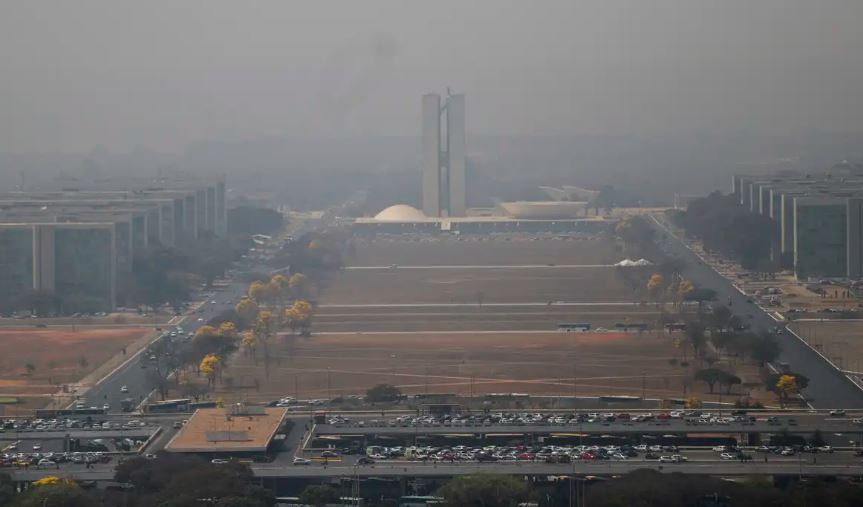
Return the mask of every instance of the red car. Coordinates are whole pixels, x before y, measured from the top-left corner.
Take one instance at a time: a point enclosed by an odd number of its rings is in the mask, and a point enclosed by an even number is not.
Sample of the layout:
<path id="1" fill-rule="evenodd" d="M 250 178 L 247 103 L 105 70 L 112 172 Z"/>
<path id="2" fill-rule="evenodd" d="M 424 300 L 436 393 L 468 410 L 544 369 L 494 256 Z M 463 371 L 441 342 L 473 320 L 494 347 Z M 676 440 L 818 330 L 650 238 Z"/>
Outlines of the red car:
<path id="1" fill-rule="evenodd" d="M 524 461 L 531 461 L 535 460 L 535 455 L 531 453 L 522 453 L 517 456 L 517 460 Z"/>

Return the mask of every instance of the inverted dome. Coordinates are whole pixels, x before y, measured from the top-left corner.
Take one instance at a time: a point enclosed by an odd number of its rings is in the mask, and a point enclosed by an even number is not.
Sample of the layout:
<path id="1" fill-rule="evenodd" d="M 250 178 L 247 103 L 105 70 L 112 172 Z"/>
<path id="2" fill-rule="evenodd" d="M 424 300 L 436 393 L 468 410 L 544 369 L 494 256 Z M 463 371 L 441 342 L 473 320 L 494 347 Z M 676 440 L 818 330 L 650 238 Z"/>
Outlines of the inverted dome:
<path id="1" fill-rule="evenodd" d="M 409 205 L 401 204 L 388 207 L 377 214 L 374 218 L 379 221 L 402 222 L 408 222 L 423 221 L 427 218 L 422 211 Z"/>

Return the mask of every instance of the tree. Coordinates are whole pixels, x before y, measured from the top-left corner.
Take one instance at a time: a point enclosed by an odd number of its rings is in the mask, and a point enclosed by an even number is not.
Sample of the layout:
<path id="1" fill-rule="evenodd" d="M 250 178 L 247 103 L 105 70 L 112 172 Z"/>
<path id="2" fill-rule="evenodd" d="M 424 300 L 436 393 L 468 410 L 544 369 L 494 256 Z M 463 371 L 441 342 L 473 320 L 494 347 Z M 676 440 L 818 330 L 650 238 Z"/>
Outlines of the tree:
<path id="1" fill-rule="evenodd" d="M 622 240 L 628 251 L 634 255 L 646 255 L 654 248 L 654 228 L 648 223 L 646 219 L 640 216 L 634 216 L 621 221 L 615 228 L 615 232 Z"/>
<path id="2" fill-rule="evenodd" d="M 313 315 L 313 308 L 311 304 L 303 300 L 297 300 L 291 307 L 286 310 L 284 316 L 286 325 L 293 331 L 300 330 L 302 335 L 308 335 Z"/>
<path id="3" fill-rule="evenodd" d="M 732 314 L 731 310 L 726 306 L 721 304 L 713 306 L 710 320 L 710 324 L 713 329 L 717 331 L 727 330 L 728 324 Z"/>
<path id="4" fill-rule="evenodd" d="M 291 293 L 289 285 L 289 279 L 281 274 L 276 274 L 271 278 L 268 286 L 271 297 L 282 303 L 291 296 Z"/>
<path id="5" fill-rule="evenodd" d="M 250 323 L 255 320 L 259 311 L 259 308 L 256 302 L 252 299 L 243 299 L 235 306 L 235 310 L 238 315 L 247 322 Z"/>
<path id="6" fill-rule="evenodd" d="M 27 373 L 27 375 L 31 375 L 35 372 L 36 368 L 36 366 L 31 362 L 29 362 L 25 364 L 25 368 Z"/>
<path id="7" fill-rule="evenodd" d="M 10 475 L 4 473 L 0 473 L 0 505 L 11 505 L 15 494 L 15 488 Z"/>
<path id="8" fill-rule="evenodd" d="M 208 378 L 208 386 L 215 386 L 215 379 L 221 367 L 221 361 L 215 354 L 209 354 L 202 359 L 200 363 L 199 370 L 202 373 Z"/>
<path id="9" fill-rule="evenodd" d="M 685 405 L 684 405 L 686 409 L 700 409 L 703 405 L 702 400 L 696 397 L 690 397 L 685 400 Z"/>
<path id="10" fill-rule="evenodd" d="M 726 394 L 730 394 L 731 388 L 735 385 L 740 385 L 742 382 L 741 378 L 731 373 L 725 372 L 727 374 L 720 379 L 720 385 L 724 385 L 726 388 Z"/>
<path id="11" fill-rule="evenodd" d="M 684 279 L 679 282 L 676 295 L 678 301 L 682 302 L 693 292 L 695 287 L 691 281 Z"/>
<path id="12" fill-rule="evenodd" d="M 95 507 L 97 503 L 94 498 L 89 497 L 85 491 L 72 481 L 64 481 L 52 476 L 47 476 L 33 483 L 33 487 L 17 497 L 13 503 L 14 507 Z"/>
<path id="13" fill-rule="evenodd" d="M 255 354 L 257 342 L 254 332 L 250 331 L 244 331 L 241 336 L 241 345 L 248 353 L 252 355 L 253 361 L 254 359 L 256 363 L 256 356 Z"/>
<path id="14" fill-rule="evenodd" d="M 236 339 L 238 334 L 237 326 L 232 322 L 224 322 L 219 325 L 218 331 L 218 335 L 227 338 L 232 339 Z"/>
<path id="15" fill-rule="evenodd" d="M 270 357 L 269 350 L 269 344 L 276 332 L 277 325 L 276 318 L 271 312 L 262 309 L 258 314 L 253 327 L 253 334 L 255 338 L 255 343 L 260 345 L 264 351 L 265 369 L 265 375 L 268 375 L 268 370 Z"/>
<path id="16" fill-rule="evenodd" d="M 771 362 L 777 359 L 781 352 L 781 347 L 778 341 L 774 335 L 766 333 L 760 336 L 754 337 L 749 344 L 750 354 L 753 359 L 759 362 L 760 366 L 764 366 L 765 362 Z"/>
<path id="17" fill-rule="evenodd" d="M 203 325 L 196 331 L 194 337 L 195 339 L 204 338 L 208 338 L 213 337 L 219 335 L 218 329 L 212 326 L 208 325 Z"/>
<path id="18" fill-rule="evenodd" d="M 230 236 L 250 236 L 256 234 L 270 234 L 279 230 L 283 227 L 284 221 L 284 216 L 276 210 L 265 208 L 246 206 L 238 206 L 227 211 L 227 229 Z"/>
<path id="19" fill-rule="evenodd" d="M 649 294 L 652 299 L 658 303 L 664 287 L 665 285 L 665 280 L 663 276 L 658 273 L 653 273 L 648 280 L 647 285 L 647 289 Z"/>
<path id="20" fill-rule="evenodd" d="M 306 294 L 308 286 L 308 278 L 302 273 L 294 273 L 289 280 L 289 289 L 293 298 L 301 298 L 306 297 Z"/>
<path id="21" fill-rule="evenodd" d="M 299 496 L 300 503 L 306 505 L 311 505 L 317 507 L 322 507 L 326 505 L 339 502 L 340 498 L 339 492 L 334 487 L 327 485 L 310 485 L 303 490 Z"/>
<path id="22" fill-rule="evenodd" d="M 782 404 L 792 397 L 798 394 L 800 389 L 794 376 L 786 374 L 787 375 L 781 375 L 776 382 L 775 387 L 775 392 L 779 393 L 780 401 Z"/>
<path id="23" fill-rule="evenodd" d="M 266 303 L 272 299 L 273 295 L 272 287 L 267 283 L 259 281 L 254 281 L 249 286 L 247 292 L 248 297 L 253 300 L 258 304 Z"/>
<path id="24" fill-rule="evenodd" d="M 528 487 L 524 481 L 516 477 L 505 475 L 478 474 L 453 478 L 438 490 L 438 494 L 444 497 L 446 504 L 451 506 L 466 507 L 474 506 L 481 507 L 514 507 L 527 500 L 529 493 Z"/>
<path id="25" fill-rule="evenodd" d="M 704 347 L 706 343 L 705 328 L 701 322 L 695 321 L 687 323 L 686 338 L 693 348 L 694 351 L 697 356 L 702 356 L 704 351 Z"/>
<path id="26" fill-rule="evenodd" d="M 402 395 L 401 391 L 396 387 L 388 384 L 379 384 L 368 389 L 366 395 L 366 401 L 371 403 L 382 402 L 390 402 L 399 400 Z"/>
<path id="27" fill-rule="evenodd" d="M 714 393 L 714 384 L 727 385 L 730 392 L 730 387 L 741 383 L 741 379 L 738 377 L 723 370 L 716 368 L 709 368 L 696 371 L 693 379 L 704 382 L 708 385 L 710 394 Z"/>

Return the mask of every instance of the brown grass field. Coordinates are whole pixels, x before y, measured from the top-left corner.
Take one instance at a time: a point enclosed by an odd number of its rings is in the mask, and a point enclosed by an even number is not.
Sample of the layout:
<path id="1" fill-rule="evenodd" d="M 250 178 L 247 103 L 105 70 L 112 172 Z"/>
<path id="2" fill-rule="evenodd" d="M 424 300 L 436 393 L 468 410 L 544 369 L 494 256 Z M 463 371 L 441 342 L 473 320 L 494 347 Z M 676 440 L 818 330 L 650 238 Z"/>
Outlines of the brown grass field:
<path id="1" fill-rule="evenodd" d="M 693 361 L 688 367 L 671 364 L 669 359 L 682 357 L 668 335 L 624 333 L 430 333 L 415 334 L 323 334 L 305 338 L 283 334 L 271 347 L 271 359 L 268 378 L 264 373 L 263 357 L 259 349 L 255 361 L 247 354 L 239 353 L 231 361 L 225 375 L 234 386 L 244 386 L 249 389 L 219 388 L 216 395 L 231 400 L 244 398 L 262 401 L 297 395 L 301 398 L 323 398 L 364 394 L 367 388 L 380 383 L 396 384 L 404 393 L 458 393 L 464 395 L 490 393 L 523 393 L 566 396 L 620 395 L 641 395 L 642 376 L 647 397 L 684 397 L 684 386 L 696 366 Z M 739 365 L 735 371 L 746 381 L 758 380 L 756 367 Z M 688 392 L 704 399 L 717 399 L 707 395 L 705 386 L 700 383 L 689 386 Z"/>
<path id="2" fill-rule="evenodd" d="M 542 237 L 535 240 L 528 237 L 507 239 L 491 236 L 476 236 L 463 238 L 443 237 L 412 240 L 402 239 L 355 239 L 354 254 L 347 259 L 348 265 L 361 266 L 418 265 L 455 265 L 476 264 L 499 265 L 518 265 L 527 263 L 542 264 L 600 264 L 617 262 L 622 258 L 613 242 L 601 237 L 582 239 L 560 239 L 552 237 Z"/>
<path id="3" fill-rule="evenodd" d="M 327 304 L 432 303 L 476 303 L 480 296 L 485 303 L 504 302 L 588 301 L 597 302 L 633 301 L 637 298 L 616 273 L 614 268 L 554 268 L 550 267 L 528 268 L 513 267 L 497 269 L 417 269 L 349 270 L 332 275 L 321 294 L 320 301 Z"/>
<path id="4" fill-rule="evenodd" d="M 552 396 L 642 395 L 652 398 L 681 398 L 688 394 L 705 399 L 717 399 L 719 395 L 708 395 L 706 385 L 690 381 L 694 370 L 702 366 L 691 360 L 681 367 L 682 351 L 674 346 L 673 338 L 663 333 L 556 333 L 560 322 L 587 322 L 612 329 L 615 322 L 643 322 L 653 326 L 659 310 L 653 305 L 547 305 L 549 301 L 629 303 L 644 298 L 638 289 L 645 285 L 650 272 L 626 272 L 610 267 L 564 267 L 560 265 L 612 264 L 622 259 L 613 242 L 602 238 L 591 239 L 473 238 L 404 238 L 356 242 L 350 266 L 381 266 L 386 269 L 350 269 L 334 274 L 322 288 L 318 301 L 322 306 L 311 337 L 281 336 L 270 345 L 269 373 L 265 373 L 260 346 L 255 359 L 243 351 L 232 357 L 214 396 L 230 400 L 268 401 L 289 395 L 303 399 L 361 395 L 374 384 L 395 384 L 405 393 L 456 393 L 460 394 L 517 393 Z M 758 370 L 752 365 L 726 365 L 746 382 L 758 382 Z M 493 269 L 461 268 L 411 269 L 407 266 L 455 266 L 493 265 Z M 492 303 L 530 303 L 523 305 L 496 306 Z M 752 396 L 772 400 L 757 390 Z M 493 305 L 478 307 L 479 292 L 484 303 Z M 627 285 L 623 276 L 639 279 Z"/>
<path id="5" fill-rule="evenodd" d="M 48 396 L 58 391 L 62 384 L 75 383 L 134 341 L 142 337 L 149 330 L 144 328 L 83 329 L 67 329 L 2 328 L 0 332 L 0 396 L 18 396 L 24 399 L 24 406 L 7 406 L 6 413 L 14 409 L 31 408 L 48 405 Z M 30 375 L 25 366 L 29 363 L 36 367 Z M 86 358 L 86 364 L 81 361 L 81 357 Z"/>

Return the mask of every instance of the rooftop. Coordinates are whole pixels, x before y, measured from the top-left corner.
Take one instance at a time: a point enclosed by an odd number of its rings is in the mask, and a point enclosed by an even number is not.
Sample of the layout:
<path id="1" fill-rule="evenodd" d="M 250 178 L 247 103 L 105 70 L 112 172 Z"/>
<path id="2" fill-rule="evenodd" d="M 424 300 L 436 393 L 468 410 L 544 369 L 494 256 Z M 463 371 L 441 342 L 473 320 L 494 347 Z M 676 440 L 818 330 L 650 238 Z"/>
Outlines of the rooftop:
<path id="1" fill-rule="evenodd" d="M 230 406 L 225 408 L 210 408 L 198 409 L 179 432 L 171 440 L 164 449 L 170 452 L 190 453 L 197 452 L 265 452 L 267 448 L 283 421 L 287 413 L 287 408 Z"/>

